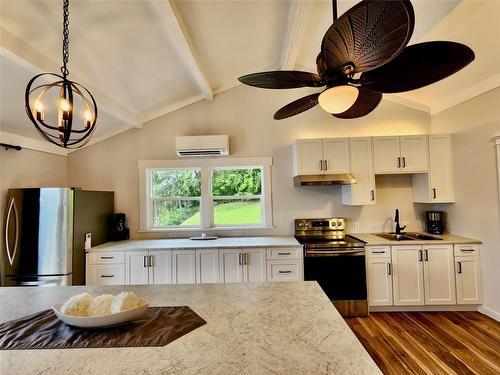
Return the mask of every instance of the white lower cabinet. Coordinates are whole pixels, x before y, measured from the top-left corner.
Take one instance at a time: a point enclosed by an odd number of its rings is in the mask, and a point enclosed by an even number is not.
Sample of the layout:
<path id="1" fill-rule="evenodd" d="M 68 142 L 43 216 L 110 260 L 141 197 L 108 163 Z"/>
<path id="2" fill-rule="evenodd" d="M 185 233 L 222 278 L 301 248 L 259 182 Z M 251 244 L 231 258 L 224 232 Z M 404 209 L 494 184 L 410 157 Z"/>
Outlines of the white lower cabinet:
<path id="1" fill-rule="evenodd" d="M 247 248 L 237 248 L 233 249 L 219 249 L 219 256 L 221 282 L 227 283 L 256 282 L 262 282 L 266 281 L 266 249 L 257 248 L 253 249 Z"/>
<path id="2" fill-rule="evenodd" d="M 195 251 L 189 249 L 187 250 L 172 250 L 172 284 L 196 284 L 196 260 Z"/>
<path id="3" fill-rule="evenodd" d="M 456 299 L 453 254 L 453 245 L 432 245 L 423 247 L 423 263 L 424 283 L 425 305 L 441 305 L 456 304 Z"/>
<path id="4" fill-rule="evenodd" d="M 196 257 L 196 283 L 220 283 L 219 255 L 218 249 L 201 249 L 195 251 Z"/>
<path id="5" fill-rule="evenodd" d="M 394 306 L 415 305 L 423 305 L 425 301 L 424 296 L 423 266 L 422 263 L 423 259 L 422 248 L 420 245 L 414 246 L 392 246 L 391 251 L 393 270 L 393 280 L 394 302 Z"/>
<path id="6" fill-rule="evenodd" d="M 295 247 L 249 248 L 170 249 L 118 251 L 112 253 L 90 253 L 87 257 L 87 285 L 118 285 L 185 284 L 220 283 L 250 283 L 270 281 L 298 281 L 303 280 L 303 261 L 302 246 Z"/>
<path id="7" fill-rule="evenodd" d="M 478 304 L 482 303 L 482 278 L 480 258 L 480 245 L 465 245 L 461 244 L 453 245 L 440 245 L 435 243 L 430 245 L 370 246 L 366 247 L 366 262 L 369 306 L 410 306 L 429 305 L 440 306 L 445 305 Z"/>
<path id="8" fill-rule="evenodd" d="M 390 246 L 385 246 L 375 247 L 376 246 L 366 248 L 366 268 L 367 274 L 368 296 L 369 306 L 393 306 L 392 270 Z"/>

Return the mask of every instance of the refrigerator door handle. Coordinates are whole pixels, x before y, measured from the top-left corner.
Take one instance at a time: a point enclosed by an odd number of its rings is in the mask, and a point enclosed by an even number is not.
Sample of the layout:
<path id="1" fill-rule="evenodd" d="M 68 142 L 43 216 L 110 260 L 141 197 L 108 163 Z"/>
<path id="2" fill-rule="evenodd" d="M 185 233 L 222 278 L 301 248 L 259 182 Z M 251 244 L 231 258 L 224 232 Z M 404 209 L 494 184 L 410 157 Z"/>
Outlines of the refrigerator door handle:
<path id="1" fill-rule="evenodd" d="M 14 197 L 12 197 L 8 205 L 7 215 L 6 219 L 5 228 L 4 238 L 5 238 L 6 251 L 9 262 L 12 267 L 16 256 L 18 246 L 19 234 L 19 219 Z M 11 215 L 14 214 L 15 232 L 14 230 L 15 236 L 13 248 L 12 250 L 9 245 L 10 241 L 9 235 L 10 233 L 9 228 L 10 230 Z"/>

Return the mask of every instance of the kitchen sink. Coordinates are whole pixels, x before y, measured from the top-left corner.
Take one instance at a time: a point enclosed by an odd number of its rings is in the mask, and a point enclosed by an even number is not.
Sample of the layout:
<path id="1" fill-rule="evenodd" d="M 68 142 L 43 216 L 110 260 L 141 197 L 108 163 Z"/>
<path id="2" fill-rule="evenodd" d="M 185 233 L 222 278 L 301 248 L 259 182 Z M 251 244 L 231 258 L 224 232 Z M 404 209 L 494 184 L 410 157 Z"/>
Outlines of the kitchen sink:
<path id="1" fill-rule="evenodd" d="M 375 234 L 375 235 L 381 237 L 385 239 L 396 241 L 410 240 L 414 240 L 416 239 L 405 234 L 384 233 L 383 233 Z"/>
<path id="2" fill-rule="evenodd" d="M 442 240 L 441 238 L 419 233 L 403 233 L 399 234 L 393 233 L 376 233 L 375 235 L 379 237 L 381 237 L 385 239 L 394 241 L 421 240 Z"/>

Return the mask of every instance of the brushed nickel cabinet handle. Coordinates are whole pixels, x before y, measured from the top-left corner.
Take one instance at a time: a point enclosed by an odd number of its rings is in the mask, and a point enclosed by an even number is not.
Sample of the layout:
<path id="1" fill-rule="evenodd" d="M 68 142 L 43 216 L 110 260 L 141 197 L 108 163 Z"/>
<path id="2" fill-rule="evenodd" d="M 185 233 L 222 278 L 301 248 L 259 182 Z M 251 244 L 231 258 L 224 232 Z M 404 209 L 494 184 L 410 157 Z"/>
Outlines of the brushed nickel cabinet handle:
<path id="1" fill-rule="evenodd" d="M 287 274 L 293 272 L 291 270 L 283 271 L 281 270 L 277 271 L 281 274 Z"/>
<path id="2" fill-rule="evenodd" d="M 457 262 L 458 267 L 458 271 L 457 271 L 460 275 L 462 272 L 462 265 L 460 261 Z"/>
<path id="3" fill-rule="evenodd" d="M 406 158 L 404 157 L 402 157 L 402 167 L 405 168 L 406 166 Z"/>
<path id="4" fill-rule="evenodd" d="M 375 197 L 374 190 L 372 190 L 370 191 L 371 197 L 371 201 L 374 201 L 375 199 Z"/>
<path id="5" fill-rule="evenodd" d="M 397 159 L 397 167 L 400 168 L 401 166 L 401 159 L 399 156 Z"/>
<path id="6" fill-rule="evenodd" d="M 418 250 L 419 254 L 419 261 L 422 262 L 423 258 L 422 254 L 422 250 Z"/>
<path id="7" fill-rule="evenodd" d="M 391 263 L 387 263 L 387 274 L 390 275 L 392 274 Z"/>
<path id="8" fill-rule="evenodd" d="M 239 264 L 238 262 L 239 265 L 243 265 L 242 256 L 242 255 L 240 252 L 238 255 L 238 260 Z"/>
<path id="9" fill-rule="evenodd" d="M 279 252 L 278 255 L 289 255 L 292 253 L 288 252 Z"/>
<path id="10" fill-rule="evenodd" d="M 433 193 L 433 199 L 436 199 L 437 197 L 437 193 L 435 188 L 432 189 Z"/>
<path id="11" fill-rule="evenodd" d="M 114 256 L 102 256 L 99 258 L 104 259 L 114 259 Z"/>
<path id="12" fill-rule="evenodd" d="M 381 250 L 383 251 L 372 251 L 372 253 L 377 254 L 385 254 L 385 250 Z"/>
<path id="13" fill-rule="evenodd" d="M 153 264 L 154 258 L 154 257 L 155 256 L 151 255 L 147 258 L 149 258 L 149 267 L 153 267 L 154 263 Z"/>
<path id="14" fill-rule="evenodd" d="M 325 171 L 328 170 L 328 161 L 326 160 L 324 160 L 324 167 Z"/>
<path id="15" fill-rule="evenodd" d="M 244 256 L 244 264 L 247 265 L 248 265 L 248 253 L 245 253 Z"/>
<path id="16" fill-rule="evenodd" d="M 472 252 L 476 250 L 474 249 L 460 249 L 460 251 L 467 252 Z"/>
<path id="17" fill-rule="evenodd" d="M 428 250 L 427 249 L 423 251 L 425 251 L 425 261 L 429 261 Z"/>
<path id="18" fill-rule="evenodd" d="M 323 160 L 320 160 L 319 162 L 320 170 L 323 170 Z"/>
<path id="19" fill-rule="evenodd" d="M 101 278 L 110 278 L 114 277 L 114 275 L 101 275 Z"/>
<path id="20" fill-rule="evenodd" d="M 143 267 L 146 268 L 148 267 L 148 263 L 147 263 L 148 261 L 147 260 L 148 256 L 144 256 L 143 259 Z"/>

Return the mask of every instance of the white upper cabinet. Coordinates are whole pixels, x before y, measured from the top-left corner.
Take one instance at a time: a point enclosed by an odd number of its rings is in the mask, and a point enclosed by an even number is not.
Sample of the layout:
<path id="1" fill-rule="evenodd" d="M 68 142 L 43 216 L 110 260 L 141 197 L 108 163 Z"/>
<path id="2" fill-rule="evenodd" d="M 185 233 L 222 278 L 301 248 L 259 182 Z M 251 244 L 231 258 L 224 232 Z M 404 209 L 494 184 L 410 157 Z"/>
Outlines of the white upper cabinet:
<path id="1" fill-rule="evenodd" d="M 326 139 L 300 139 L 295 142 L 293 146 L 294 172 L 294 176 L 301 175 L 330 174 L 349 173 L 349 142 L 347 138 L 328 138 Z"/>
<path id="2" fill-rule="evenodd" d="M 375 137 L 373 140 L 373 158 L 374 170 L 376 174 L 391 173 L 400 173 L 400 144 L 399 137 Z"/>
<path id="3" fill-rule="evenodd" d="M 428 135 L 411 135 L 413 136 L 389 137 L 373 137 L 373 143 L 374 165 L 375 174 L 410 173 L 423 173 L 427 172 L 429 168 L 428 139 Z"/>
<path id="4" fill-rule="evenodd" d="M 304 139 L 296 141 L 293 147 L 294 163 L 294 175 L 311 175 L 323 173 L 323 154 L 322 139 Z"/>
<path id="5" fill-rule="evenodd" d="M 450 203 L 455 201 L 454 188 L 452 142 L 451 135 L 429 135 L 429 153 L 430 165 L 428 174 L 418 174 L 412 176 L 413 182 L 413 201 L 421 203 Z"/>
<path id="6" fill-rule="evenodd" d="M 346 138 L 330 138 L 328 139 L 323 139 L 323 158 L 324 162 L 323 169 L 323 173 L 330 174 L 336 174 L 349 173 L 350 169 L 349 160 L 349 140 Z"/>
<path id="7" fill-rule="evenodd" d="M 443 305 L 456 304 L 455 289 L 453 245 L 430 245 L 423 247 L 424 255 L 424 260 L 423 264 L 424 270 L 424 279 L 425 301 L 425 305 Z"/>
<path id="8" fill-rule="evenodd" d="M 372 143 L 371 138 L 351 138 L 349 141 L 350 171 L 356 180 L 356 184 L 346 185 L 342 185 L 342 203 L 346 205 L 371 205 L 376 203 L 375 190 L 375 176 L 373 171 L 372 154 Z"/>

